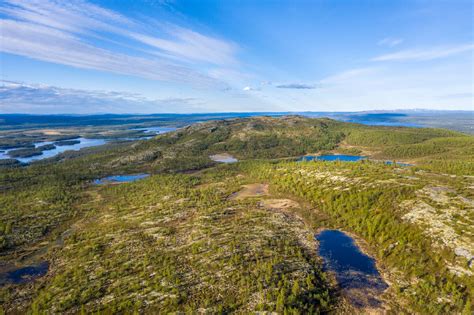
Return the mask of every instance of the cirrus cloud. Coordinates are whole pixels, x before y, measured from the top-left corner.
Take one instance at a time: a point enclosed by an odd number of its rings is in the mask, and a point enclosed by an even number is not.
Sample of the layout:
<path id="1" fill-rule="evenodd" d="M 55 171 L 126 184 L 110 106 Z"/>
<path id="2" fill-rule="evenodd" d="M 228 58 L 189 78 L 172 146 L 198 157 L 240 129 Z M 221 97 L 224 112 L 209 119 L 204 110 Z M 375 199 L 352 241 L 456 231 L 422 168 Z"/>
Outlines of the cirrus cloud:
<path id="1" fill-rule="evenodd" d="M 378 45 L 383 46 L 387 46 L 392 47 L 396 46 L 400 44 L 405 40 L 401 38 L 396 38 L 388 37 L 383 39 L 378 42 Z"/>
<path id="2" fill-rule="evenodd" d="M 96 70 L 139 77 L 154 80 L 189 83 L 198 86 L 227 86 L 226 82 L 219 78 L 214 77 L 202 69 L 212 69 L 212 67 L 227 68 L 238 64 L 236 57 L 238 47 L 235 43 L 200 33 L 194 30 L 167 23 L 150 26 L 144 23 L 90 3 L 82 1 L 28 0 L 5 0 L 0 5 L 2 40 L 0 51 L 43 61 L 66 65 L 79 68 Z"/>
<path id="3" fill-rule="evenodd" d="M 473 50 L 474 48 L 474 44 L 463 44 L 461 45 L 449 46 L 430 48 L 432 49 L 418 49 L 404 50 L 393 53 L 383 55 L 373 58 L 372 61 L 423 61 L 436 59 L 450 56 Z"/>

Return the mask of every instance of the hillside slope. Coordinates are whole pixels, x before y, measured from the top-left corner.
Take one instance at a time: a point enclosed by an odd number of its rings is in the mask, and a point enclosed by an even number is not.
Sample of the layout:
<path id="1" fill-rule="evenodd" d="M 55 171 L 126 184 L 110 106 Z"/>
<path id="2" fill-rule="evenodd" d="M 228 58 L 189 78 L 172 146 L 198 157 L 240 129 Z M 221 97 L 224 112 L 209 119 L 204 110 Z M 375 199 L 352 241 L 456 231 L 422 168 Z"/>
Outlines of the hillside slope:
<path id="1" fill-rule="evenodd" d="M 467 174 L 474 174 L 474 137 L 456 132 L 440 129 L 368 126 L 341 122 L 329 119 L 315 119 L 298 116 L 287 116 L 282 118 L 259 117 L 206 122 L 189 126 L 171 133 L 159 136 L 153 139 L 135 144 L 110 162 L 112 166 L 136 164 L 147 164 L 159 170 L 186 170 L 204 167 L 214 164 L 208 156 L 218 153 L 228 153 L 240 160 L 259 158 L 260 159 L 273 159 L 289 157 L 298 157 L 302 155 L 329 151 L 365 155 L 375 159 L 397 160 L 416 164 L 428 169 L 452 173 Z"/>

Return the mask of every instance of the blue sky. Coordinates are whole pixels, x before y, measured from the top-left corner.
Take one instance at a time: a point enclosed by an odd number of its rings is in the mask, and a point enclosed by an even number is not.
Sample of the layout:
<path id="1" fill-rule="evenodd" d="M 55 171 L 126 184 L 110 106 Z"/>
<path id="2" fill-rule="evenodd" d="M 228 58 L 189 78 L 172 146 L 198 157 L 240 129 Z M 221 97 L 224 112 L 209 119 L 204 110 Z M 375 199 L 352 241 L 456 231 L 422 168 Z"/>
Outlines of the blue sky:
<path id="1" fill-rule="evenodd" d="M 473 4 L 471 0 L 435 1 L 341 1 L 236 1 L 181 0 L 105 1 L 0 0 L 1 35 L 0 48 L 1 68 L 0 113 L 127 113 L 261 111 L 351 111 L 409 109 L 415 108 L 473 110 L 474 71 Z"/>

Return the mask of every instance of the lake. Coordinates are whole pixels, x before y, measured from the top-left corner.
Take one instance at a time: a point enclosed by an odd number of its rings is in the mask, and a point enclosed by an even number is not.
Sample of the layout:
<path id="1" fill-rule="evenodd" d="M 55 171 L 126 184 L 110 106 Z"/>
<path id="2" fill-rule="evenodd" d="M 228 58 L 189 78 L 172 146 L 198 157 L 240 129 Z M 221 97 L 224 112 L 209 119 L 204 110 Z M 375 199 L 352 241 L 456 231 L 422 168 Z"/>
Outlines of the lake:
<path id="1" fill-rule="evenodd" d="M 377 307 L 381 306 L 381 302 L 378 297 L 388 286 L 379 273 L 377 269 L 375 260 L 361 251 L 351 236 L 338 230 L 325 230 L 316 235 L 316 238 L 319 242 L 319 255 L 324 259 L 324 268 L 334 273 L 339 286 L 352 304 L 357 307 Z"/>
<path id="2" fill-rule="evenodd" d="M 322 161 L 344 161 L 353 162 L 365 159 L 367 158 L 365 156 L 345 155 L 323 155 L 317 156 L 307 155 L 309 156 L 304 156 L 298 159 L 298 161 L 311 161 L 315 160 Z"/>
<path id="3" fill-rule="evenodd" d="M 82 138 L 73 139 L 80 141 L 80 143 L 69 145 L 57 146 L 53 149 L 43 151 L 41 155 L 38 155 L 25 158 L 15 158 L 19 161 L 23 163 L 29 163 L 35 161 L 53 157 L 59 154 L 69 150 L 77 151 L 83 148 L 102 145 L 106 143 L 106 139 L 89 139 L 80 137 Z M 10 149 L 0 153 L 0 159 L 12 159 L 8 154 L 9 151 L 18 149 L 20 148 Z M 55 144 L 51 141 L 44 141 L 35 143 L 34 142 L 35 147 L 50 144 Z"/>
<path id="4" fill-rule="evenodd" d="M 422 125 L 409 121 L 408 122 L 409 115 L 402 113 L 364 113 L 362 114 L 351 114 L 340 117 L 339 119 L 343 121 L 362 124 L 366 125 L 379 126 L 409 127 L 422 127 Z"/>
<path id="5" fill-rule="evenodd" d="M 94 180 L 93 182 L 95 185 L 99 185 L 115 183 L 122 183 L 133 182 L 147 177 L 151 175 L 148 174 L 136 174 L 132 175 L 115 175 L 106 177 L 99 179 Z"/>
<path id="6" fill-rule="evenodd" d="M 56 145 L 55 149 L 46 150 L 42 151 L 42 154 L 24 158 L 14 158 L 23 163 L 27 163 L 53 157 L 68 150 L 77 151 L 83 148 L 98 146 L 105 144 L 110 141 L 132 141 L 149 139 L 154 137 L 154 135 L 162 134 L 176 130 L 178 128 L 172 127 L 163 127 L 155 126 L 157 127 L 135 128 L 132 130 L 141 130 L 150 135 L 148 136 L 136 138 L 129 138 L 107 139 L 100 138 L 96 139 L 90 139 L 81 137 L 71 140 L 76 140 L 81 142 L 77 143 L 68 145 Z M 13 159 L 8 155 L 9 151 L 16 150 L 22 148 L 16 148 L 0 151 L 0 159 Z M 55 141 L 43 141 L 34 143 L 36 149 L 40 146 L 51 144 L 55 144 Z"/>
<path id="7" fill-rule="evenodd" d="M 136 130 L 143 131 L 146 133 L 154 134 L 156 135 L 174 131 L 178 129 L 175 127 L 165 127 L 155 126 L 153 127 L 148 127 L 136 128 L 132 128 L 132 130 Z"/>
<path id="8" fill-rule="evenodd" d="M 369 159 L 365 156 L 347 155 L 340 155 L 337 154 L 333 155 L 319 155 L 321 156 L 313 155 L 303 156 L 298 159 L 297 161 L 315 161 L 313 160 L 322 161 L 335 161 L 354 162 L 362 160 L 367 160 Z M 395 164 L 396 166 L 405 167 L 413 166 L 412 164 L 390 161 L 383 161 L 385 164 L 390 165 Z"/>

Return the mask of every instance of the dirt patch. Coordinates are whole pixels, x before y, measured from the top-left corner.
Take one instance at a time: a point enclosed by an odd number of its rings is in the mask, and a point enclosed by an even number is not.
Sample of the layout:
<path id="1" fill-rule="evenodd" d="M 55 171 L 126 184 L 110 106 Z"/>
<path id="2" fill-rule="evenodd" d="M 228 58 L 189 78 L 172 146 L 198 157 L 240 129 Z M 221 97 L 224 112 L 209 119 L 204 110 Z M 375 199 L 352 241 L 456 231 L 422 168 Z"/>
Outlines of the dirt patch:
<path id="1" fill-rule="evenodd" d="M 270 210 L 286 210 L 292 208 L 296 208 L 300 207 L 299 203 L 293 200 L 289 199 L 264 199 L 266 200 L 262 200 L 261 204 L 265 209 Z"/>
<path id="2" fill-rule="evenodd" d="M 61 135 L 62 133 L 61 131 L 57 130 L 48 129 L 44 129 L 43 131 L 42 129 L 42 133 L 46 135 Z"/>
<path id="3" fill-rule="evenodd" d="M 64 130 L 60 129 L 32 129 L 34 130 L 25 131 L 26 134 L 34 134 L 41 133 L 45 135 L 62 135 L 64 132 Z"/>
<path id="4" fill-rule="evenodd" d="M 268 184 L 261 184 L 255 183 L 257 184 L 250 184 L 242 186 L 243 188 L 239 191 L 235 193 L 230 196 L 230 199 L 234 200 L 238 200 L 253 197 L 265 196 L 269 194 L 268 191 Z"/>

